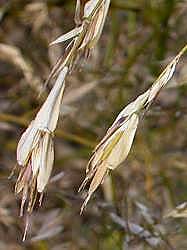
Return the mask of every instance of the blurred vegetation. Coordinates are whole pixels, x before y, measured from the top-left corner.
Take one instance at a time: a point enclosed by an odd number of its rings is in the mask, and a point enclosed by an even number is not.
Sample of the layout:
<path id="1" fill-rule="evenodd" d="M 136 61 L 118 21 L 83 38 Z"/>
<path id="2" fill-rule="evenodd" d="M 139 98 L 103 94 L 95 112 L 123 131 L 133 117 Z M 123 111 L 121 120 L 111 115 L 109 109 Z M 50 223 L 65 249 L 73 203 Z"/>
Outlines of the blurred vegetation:
<path id="1" fill-rule="evenodd" d="M 187 104 L 186 100 L 187 90 L 187 61 L 185 57 L 179 65 L 176 73 L 168 88 L 159 95 L 156 102 L 141 123 L 131 152 L 126 162 L 110 175 L 103 186 L 95 194 L 83 215 L 79 215 L 80 206 L 84 198 L 76 192 L 85 175 L 85 168 L 94 146 L 104 134 L 118 113 L 124 106 L 149 87 L 161 70 L 186 43 L 187 27 L 187 1 L 177 0 L 113 0 L 101 39 L 87 62 L 79 65 L 67 79 L 67 88 L 64 99 L 64 104 L 55 142 L 56 156 L 53 174 L 42 208 L 36 209 L 32 216 L 32 225 L 26 243 L 21 243 L 24 221 L 18 217 L 20 201 L 14 197 L 13 187 L 15 179 L 11 181 L 7 179 L 16 161 L 15 152 L 18 139 L 27 125 L 31 121 L 45 97 L 49 89 L 39 98 L 39 89 L 47 78 L 52 67 L 63 51 L 66 45 L 51 47 L 47 46 L 51 41 L 74 26 L 73 21 L 75 1 L 57 0 L 36 1 L 18 0 L 0 0 L 0 165 L 0 249 L 21 250 L 25 249 L 34 250 L 114 250 L 173 249 L 182 250 L 187 248 L 187 226 L 186 219 L 165 219 L 164 215 L 170 210 L 187 199 L 187 150 Z"/>

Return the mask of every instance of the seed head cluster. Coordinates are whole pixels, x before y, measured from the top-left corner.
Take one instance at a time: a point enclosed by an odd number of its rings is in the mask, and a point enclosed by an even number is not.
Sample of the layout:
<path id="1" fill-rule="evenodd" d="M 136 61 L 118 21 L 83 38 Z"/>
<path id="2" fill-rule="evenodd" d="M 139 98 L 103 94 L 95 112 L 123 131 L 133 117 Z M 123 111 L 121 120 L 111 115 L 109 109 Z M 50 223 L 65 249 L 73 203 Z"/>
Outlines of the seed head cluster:
<path id="1" fill-rule="evenodd" d="M 52 171 L 54 160 L 54 147 L 53 138 L 60 112 L 63 95 L 65 87 L 65 79 L 72 69 L 82 57 L 87 58 L 92 50 L 96 45 L 101 35 L 110 4 L 110 0 L 77 0 L 75 15 L 75 28 L 69 32 L 59 37 L 50 44 L 53 45 L 69 40 L 71 40 L 64 53 L 57 62 L 51 72 L 47 81 L 51 80 L 56 76 L 56 80 L 46 100 L 35 117 L 21 137 L 17 147 L 17 161 L 20 168 L 20 172 L 15 187 L 16 194 L 22 193 L 22 199 L 20 213 L 21 217 L 24 214 L 25 206 L 28 214 L 32 212 L 39 194 L 41 204 L 44 191 L 49 180 Z M 180 58 L 187 49 L 186 45 L 166 68 L 150 88 L 125 107 L 119 114 L 101 141 L 96 147 L 86 169 L 86 176 L 80 188 L 81 191 L 88 183 L 90 183 L 86 197 L 81 209 L 81 213 L 92 195 L 102 182 L 109 171 L 117 168 L 127 157 L 130 151 L 140 119 L 145 113 L 155 99 L 162 88 L 166 85 L 173 75 L 177 64 Z M 26 224 L 25 236 L 27 230 Z"/>

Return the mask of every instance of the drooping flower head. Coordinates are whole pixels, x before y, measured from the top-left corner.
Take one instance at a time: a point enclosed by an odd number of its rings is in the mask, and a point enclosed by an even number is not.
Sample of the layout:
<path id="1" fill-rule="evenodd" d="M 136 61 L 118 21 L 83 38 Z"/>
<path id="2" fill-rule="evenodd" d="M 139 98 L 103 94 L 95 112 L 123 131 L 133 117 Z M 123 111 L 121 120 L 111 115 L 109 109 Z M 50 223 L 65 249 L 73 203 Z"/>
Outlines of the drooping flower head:
<path id="1" fill-rule="evenodd" d="M 86 57 L 90 54 L 90 50 L 95 47 L 101 35 L 110 4 L 110 0 L 77 0 L 75 16 L 75 20 L 76 26 L 73 30 L 59 37 L 50 44 L 52 45 L 57 44 L 71 39 L 71 41 L 67 47 L 64 54 L 58 61 L 51 72 L 47 82 L 55 75 L 62 70 L 65 65 L 71 69 L 81 57 Z"/>
<path id="2" fill-rule="evenodd" d="M 79 190 L 83 189 L 88 182 L 91 181 L 88 191 L 87 196 L 81 208 L 81 213 L 87 204 L 91 196 L 102 182 L 104 178 L 109 170 L 113 170 L 121 164 L 127 157 L 130 151 L 136 131 L 140 118 L 150 106 L 155 99 L 162 88 L 166 85 L 173 75 L 175 71 L 176 66 L 180 58 L 184 53 L 187 49 L 187 44 L 178 54 L 168 65 L 165 69 L 160 75 L 157 79 L 147 91 L 139 96 L 132 102 L 125 107 L 120 113 L 117 117 L 113 124 L 108 130 L 104 137 L 95 149 L 91 158 L 87 166 L 85 179 L 81 186 Z"/>
<path id="3" fill-rule="evenodd" d="M 69 69 L 65 67 L 59 75 L 49 95 L 41 108 L 35 118 L 23 134 L 18 144 L 17 149 L 17 163 L 21 166 L 21 170 L 15 187 L 15 191 L 18 195 L 18 193 L 22 192 L 22 201 L 20 213 L 21 217 L 23 215 L 24 207 L 25 203 L 28 202 L 27 209 L 28 212 L 31 213 L 37 198 L 37 194 L 40 193 L 42 198 L 42 194 L 47 184 L 52 170 L 54 158 L 53 133 L 56 127 L 59 115 L 61 103 L 65 85 L 64 80 Z"/>
<path id="4" fill-rule="evenodd" d="M 93 155 L 90 160 L 87 166 L 85 179 L 80 188 L 80 190 L 85 187 L 88 181 L 92 180 L 91 181 L 85 202 L 83 204 L 81 209 L 81 213 L 89 200 L 91 196 L 102 182 L 107 174 L 109 170 L 114 170 L 118 166 L 125 160 L 128 155 L 131 148 L 136 131 L 138 125 L 139 119 L 139 115 L 135 113 L 129 114 L 123 116 L 123 110 L 119 116 L 113 124 L 108 130 L 105 136 L 98 145 L 95 149 Z"/>

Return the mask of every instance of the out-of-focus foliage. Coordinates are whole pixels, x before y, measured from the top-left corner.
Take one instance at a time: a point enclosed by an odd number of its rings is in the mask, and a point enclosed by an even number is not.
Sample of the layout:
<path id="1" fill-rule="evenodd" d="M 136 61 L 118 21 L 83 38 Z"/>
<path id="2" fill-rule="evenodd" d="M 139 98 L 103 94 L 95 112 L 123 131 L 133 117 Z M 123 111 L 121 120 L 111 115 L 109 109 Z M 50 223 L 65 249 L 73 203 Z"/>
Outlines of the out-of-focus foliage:
<path id="1" fill-rule="evenodd" d="M 126 162 L 110 176 L 96 193 L 82 216 L 79 215 L 80 207 L 84 197 L 76 192 L 85 175 L 85 168 L 93 148 L 102 137 L 121 109 L 150 86 L 164 67 L 186 43 L 187 25 L 187 2 L 180 0 L 138 0 L 134 1 L 112 0 L 103 34 L 97 46 L 86 63 L 82 62 L 67 79 L 67 87 L 64 98 L 65 107 L 62 111 L 63 119 L 60 119 L 55 141 L 55 165 L 52 178 L 41 209 L 36 209 L 32 216 L 32 223 L 27 242 L 23 246 L 21 242 L 24 223 L 18 216 L 20 199 L 15 200 L 13 186 L 16 179 L 6 180 L 16 161 L 15 155 L 16 145 L 21 133 L 32 119 L 46 96 L 47 90 L 38 98 L 41 88 L 57 58 L 63 53 L 66 44 L 53 47 L 48 46 L 51 41 L 74 27 L 74 19 L 75 1 L 48 0 L 44 1 L 0 0 L 0 141 L 1 145 L 0 158 L 0 249 L 62 250 L 67 249 L 85 250 L 152 249 L 186 249 L 187 245 L 186 235 L 187 229 L 186 219 L 166 218 L 172 209 L 187 200 L 187 158 L 186 154 L 187 140 L 187 104 L 186 100 L 187 90 L 187 59 L 183 58 L 177 68 L 176 74 L 166 89 L 161 92 L 156 101 L 139 126 L 132 150 Z"/>

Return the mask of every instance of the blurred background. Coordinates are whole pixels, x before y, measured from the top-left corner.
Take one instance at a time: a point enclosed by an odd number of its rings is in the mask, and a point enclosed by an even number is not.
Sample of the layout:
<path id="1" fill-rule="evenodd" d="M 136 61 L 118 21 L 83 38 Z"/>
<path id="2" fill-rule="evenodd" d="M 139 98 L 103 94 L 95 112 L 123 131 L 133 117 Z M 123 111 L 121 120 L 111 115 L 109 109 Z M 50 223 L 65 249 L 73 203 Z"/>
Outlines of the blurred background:
<path id="1" fill-rule="evenodd" d="M 154 104 L 141 122 L 129 157 L 116 171 L 112 172 L 92 198 L 82 216 L 78 215 L 85 194 L 77 194 L 78 188 L 85 176 L 85 168 L 94 147 L 104 135 L 106 131 L 122 108 L 148 88 L 162 70 L 187 42 L 187 0 L 112 0 L 109 12 L 102 36 L 96 48 L 86 62 L 81 60 L 67 79 L 67 85 L 55 140 L 55 163 L 51 179 L 41 208 L 36 207 L 32 216 L 31 225 L 26 242 L 22 244 L 22 236 L 24 228 L 24 220 L 19 217 L 20 197 L 14 197 L 14 187 L 16 176 L 8 180 L 9 175 L 16 162 L 16 144 L 28 124 L 34 117 L 54 82 L 52 81 L 39 99 L 38 95 L 43 85 L 57 59 L 63 53 L 67 43 L 57 46 L 49 47 L 49 43 L 61 34 L 71 30 L 74 26 L 75 1 L 62 0 L 29 1 L 25 0 L 0 0 L 0 250 L 112 250 L 187 249 L 187 219 L 164 218 L 176 205 L 187 201 L 187 57 L 183 57 L 172 80 L 166 89 L 161 92 Z"/>

